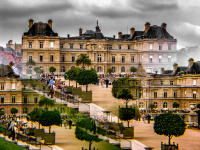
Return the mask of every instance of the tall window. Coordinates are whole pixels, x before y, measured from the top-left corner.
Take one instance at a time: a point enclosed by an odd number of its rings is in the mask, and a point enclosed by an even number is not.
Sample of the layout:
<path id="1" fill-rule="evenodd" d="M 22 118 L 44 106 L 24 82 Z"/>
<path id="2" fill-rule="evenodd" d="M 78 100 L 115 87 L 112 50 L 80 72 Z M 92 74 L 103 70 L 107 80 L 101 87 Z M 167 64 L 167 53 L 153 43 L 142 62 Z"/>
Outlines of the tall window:
<path id="1" fill-rule="evenodd" d="M 40 42 L 40 48 L 43 48 L 43 42 Z"/>
<path id="2" fill-rule="evenodd" d="M 171 50 L 171 43 L 169 43 L 168 46 L 168 50 Z"/>
<path id="3" fill-rule="evenodd" d="M 97 57 L 97 62 L 101 62 L 101 56 L 100 53 Z"/>
<path id="4" fill-rule="evenodd" d="M 154 98 L 157 98 L 157 92 L 154 92 Z"/>
<path id="5" fill-rule="evenodd" d="M 139 108 L 144 108 L 144 103 L 143 102 L 139 102 Z"/>
<path id="6" fill-rule="evenodd" d="M 4 83 L 1 83 L 0 86 L 1 84 L 0 90 L 4 90 L 5 86 Z"/>
<path id="7" fill-rule="evenodd" d="M 164 98 L 167 98 L 167 92 L 164 92 Z"/>
<path id="8" fill-rule="evenodd" d="M 80 49 L 83 49 L 83 44 L 80 44 Z"/>
<path id="9" fill-rule="evenodd" d="M 177 98 L 177 92 L 174 92 L 174 98 Z"/>
<path id="10" fill-rule="evenodd" d="M 43 55 L 41 53 L 40 58 L 40 62 L 43 62 Z"/>
<path id="11" fill-rule="evenodd" d="M 54 48 L 54 42 L 50 42 L 50 48 Z"/>
<path id="12" fill-rule="evenodd" d="M 193 91 L 193 98 L 197 98 L 197 92 L 195 91 Z"/>
<path id="13" fill-rule="evenodd" d="M 129 46 L 128 44 L 128 50 L 132 49 L 131 48 L 130 44 Z"/>
<path id="14" fill-rule="evenodd" d="M 23 101 L 25 104 L 28 102 L 27 96 L 25 94 Z"/>
<path id="15" fill-rule="evenodd" d="M 63 54 L 61 54 L 61 62 L 64 62 L 65 60 L 65 55 Z"/>
<path id="16" fill-rule="evenodd" d="M 149 44 L 149 49 L 152 50 L 153 50 L 153 44 Z"/>
<path id="17" fill-rule="evenodd" d="M 73 49 L 73 44 L 71 42 L 70 46 L 70 49 Z"/>
<path id="18" fill-rule="evenodd" d="M 156 102 L 152 103 L 154 104 L 154 108 L 157 108 L 158 107 L 158 103 Z"/>
<path id="19" fill-rule="evenodd" d="M 11 86 L 11 90 L 15 90 L 16 89 L 15 84 L 16 83 L 12 83 Z"/>
<path id="20" fill-rule="evenodd" d="M 116 69 L 113 65 L 112 69 L 113 73 L 116 72 Z"/>
<path id="21" fill-rule="evenodd" d="M 123 67 L 125 66 L 121 67 L 121 73 L 124 73 L 125 71 L 125 67 Z"/>
<path id="22" fill-rule="evenodd" d="M 65 72 L 65 66 L 61 66 L 61 72 Z"/>
<path id="23" fill-rule="evenodd" d="M 34 103 L 38 103 L 38 97 L 34 97 Z"/>
<path id="24" fill-rule="evenodd" d="M 197 80 L 193 80 L 193 86 L 196 86 L 197 84 Z"/>
<path id="25" fill-rule="evenodd" d="M 122 63 L 125 63 L 125 56 L 122 56 Z"/>
<path id="26" fill-rule="evenodd" d="M 112 56 L 112 63 L 115 63 L 115 56 Z"/>
<path id="27" fill-rule="evenodd" d="M 131 63 L 134 63 L 134 56 L 131 56 Z"/>
<path id="28" fill-rule="evenodd" d="M 98 66 L 97 68 L 97 72 L 101 72 L 101 66 Z"/>
<path id="29" fill-rule="evenodd" d="M 170 81 L 170 85 L 174 85 L 174 82 L 172 81 Z"/>
<path id="30" fill-rule="evenodd" d="M 160 84 L 163 85 L 163 81 L 161 79 Z"/>
<path id="31" fill-rule="evenodd" d="M 168 56 L 168 62 L 171 62 L 171 56 Z"/>
<path id="32" fill-rule="evenodd" d="M 111 50 L 112 50 L 112 45 L 108 45 L 108 49 Z"/>
<path id="33" fill-rule="evenodd" d="M 163 108 L 167 108 L 167 102 L 164 102 L 163 104 Z"/>
<path id="34" fill-rule="evenodd" d="M 29 48 L 32 48 L 32 42 L 29 42 Z"/>
<path id="35" fill-rule="evenodd" d="M 159 63 L 163 62 L 162 61 L 162 56 L 159 56 Z"/>
<path id="36" fill-rule="evenodd" d="M 152 63 L 153 61 L 153 56 L 149 56 L 149 63 Z"/>
<path id="37" fill-rule="evenodd" d="M 15 103 L 16 101 L 14 94 L 12 97 L 12 103 Z"/>
<path id="38" fill-rule="evenodd" d="M 4 103 L 4 96 L 1 96 L 1 103 Z"/>
<path id="39" fill-rule="evenodd" d="M 162 50 L 162 44 L 159 44 L 159 50 Z"/>
<path id="40" fill-rule="evenodd" d="M 29 55 L 29 61 L 32 61 L 32 55 Z"/>
<path id="41" fill-rule="evenodd" d="M 54 55 L 52 53 L 50 56 L 50 62 L 53 62 L 54 60 Z"/>
<path id="42" fill-rule="evenodd" d="M 121 49 L 121 45 L 118 45 L 118 49 Z"/>
<path id="43" fill-rule="evenodd" d="M 63 44 L 60 44 L 60 49 L 63 49 Z"/>
<path id="44" fill-rule="evenodd" d="M 76 56 L 72 55 L 72 62 L 75 62 L 75 57 Z"/>

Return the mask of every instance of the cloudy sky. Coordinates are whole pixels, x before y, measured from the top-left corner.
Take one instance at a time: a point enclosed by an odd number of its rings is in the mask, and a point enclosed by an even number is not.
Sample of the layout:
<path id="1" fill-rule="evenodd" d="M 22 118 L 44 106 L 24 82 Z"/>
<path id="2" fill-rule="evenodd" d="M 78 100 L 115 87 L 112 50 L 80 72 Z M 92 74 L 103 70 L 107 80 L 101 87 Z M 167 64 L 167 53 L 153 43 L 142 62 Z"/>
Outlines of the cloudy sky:
<path id="1" fill-rule="evenodd" d="M 28 21 L 31 17 L 36 22 L 41 21 L 45 22 L 49 19 L 53 19 L 53 29 L 61 36 L 66 36 L 67 34 L 74 35 L 78 35 L 78 30 L 81 26 L 84 32 L 87 29 L 94 29 L 97 19 L 99 20 L 99 24 L 104 34 L 108 36 L 117 35 L 119 30 L 126 34 L 130 27 L 135 27 L 136 30 L 144 30 L 144 25 L 147 21 L 151 23 L 151 25 L 161 25 L 162 22 L 166 22 L 168 32 L 178 40 L 178 46 L 179 48 L 183 47 L 200 45 L 200 0 L 33 0 L 1 0 L 0 11 L 0 45 L 4 46 L 7 41 L 11 39 L 15 42 L 21 43 L 22 33 L 28 30 Z"/>

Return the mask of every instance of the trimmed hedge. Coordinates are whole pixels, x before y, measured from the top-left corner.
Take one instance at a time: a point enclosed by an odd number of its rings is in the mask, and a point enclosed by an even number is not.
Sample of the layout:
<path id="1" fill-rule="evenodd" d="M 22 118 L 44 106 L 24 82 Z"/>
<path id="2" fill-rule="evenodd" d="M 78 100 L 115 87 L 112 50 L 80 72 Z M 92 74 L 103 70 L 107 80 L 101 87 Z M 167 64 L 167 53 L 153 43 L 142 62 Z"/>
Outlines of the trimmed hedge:
<path id="1" fill-rule="evenodd" d="M 82 102 L 92 102 L 92 91 L 87 91 L 89 92 L 82 91 L 81 98 L 82 98 Z"/>

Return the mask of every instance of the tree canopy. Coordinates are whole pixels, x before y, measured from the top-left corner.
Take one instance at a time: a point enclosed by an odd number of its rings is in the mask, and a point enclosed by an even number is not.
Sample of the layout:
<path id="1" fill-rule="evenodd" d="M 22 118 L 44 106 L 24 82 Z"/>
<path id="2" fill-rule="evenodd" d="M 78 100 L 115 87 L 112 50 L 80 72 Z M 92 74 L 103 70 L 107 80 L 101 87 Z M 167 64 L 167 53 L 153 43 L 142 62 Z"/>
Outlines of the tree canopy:
<path id="1" fill-rule="evenodd" d="M 76 79 L 77 81 L 77 77 L 81 70 L 79 67 L 75 67 L 73 68 L 72 68 L 66 72 L 65 71 L 64 77 L 67 81 L 67 78 L 69 80 L 76 81 L 76 83 L 77 83 Z M 77 84 L 76 85 L 77 88 Z"/>
<path id="2" fill-rule="evenodd" d="M 96 71 L 92 70 L 81 70 L 78 75 L 76 79 L 77 81 L 80 85 L 86 85 L 86 92 L 88 91 L 87 87 L 88 89 L 88 84 L 96 84 L 98 81 L 98 77 Z"/>
<path id="3" fill-rule="evenodd" d="M 128 125 L 129 128 L 129 120 L 133 119 L 135 116 L 135 108 L 129 107 L 131 108 L 125 107 L 127 108 L 119 108 L 119 118 L 124 121 L 127 121 Z"/>
<path id="4" fill-rule="evenodd" d="M 26 66 L 35 66 L 35 64 L 36 64 L 34 60 L 30 59 L 26 62 Z"/>
<path id="5" fill-rule="evenodd" d="M 126 108 L 128 105 L 129 100 L 133 99 L 133 97 L 129 89 L 121 89 L 119 92 L 119 94 L 117 96 L 118 99 L 122 99 L 126 101 Z"/>
<path id="6" fill-rule="evenodd" d="M 60 125 L 62 122 L 60 114 L 58 111 L 46 111 L 43 113 L 42 114 L 39 120 L 39 123 L 43 125 L 41 126 L 49 126 L 49 134 L 50 132 L 51 126 L 54 125 Z"/>
<path id="7" fill-rule="evenodd" d="M 38 122 L 39 124 L 39 128 L 40 126 L 40 125 L 39 121 L 41 117 L 44 112 L 44 110 L 39 108 L 37 108 L 32 111 L 32 112 L 27 115 L 28 120 L 32 121 L 33 122 Z"/>
<path id="8" fill-rule="evenodd" d="M 137 68 L 133 67 L 132 66 L 130 70 L 132 73 L 137 71 Z"/>
<path id="9" fill-rule="evenodd" d="M 39 67 L 35 67 L 34 70 L 37 74 L 39 74 L 43 72 L 43 70 Z"/>
<path id="10" fill-rule="evenodd" d="M 49 68 L 49 71 L 50 73 L 54 73 L 56 70 L 56 68 L 52 66 Z"/>
<path id="11" fill-rule="evenodd" d="M 173 108 L 179 108 L 179 103 L 175 102 L 173 104 Z"/>
<path id="12" fill-rule="evenodd" d="M 55 101 L 47 98 L 43 96 L 40 98 L 39 105 L 39 106 L 43 107 L 44 105 L 46 111 L 47 109 L 48 111 L 48 107 L 52 107 L 55 106 Z"/>
<path id="13" fill-rule="evenodd" d="M 86 66 L 92 65 L 91 64 L 91 60 L 87 54 L 80 54 L 77 59 L 76 61 L 76 65 L 79 65 L 77 66 L 82 65 L 82 69 L 83 68 Z"/>
<path id="14" fill-rule="evenodd" d="M 18 113 L 18 109 L 16 108 L 11 108 L 11 114 L 15 115 L 16 114 Z"/>
<path id="15" fill-rule="evenodd" d="M 107 72 L 109 74 L 113 73 L 113 71 L 110 67 L 109 69 L 108 67 Z"/>
<path id="16" fill-rule="evenodd" d="M 160 115 L 155 117 L 154 130 L 157 134 L 162 135 L 168 136 L 169 140 L 169 145 L 171 144 L 171 140 L 173 137 L 173 136 L 177 137 L 183 135 L 185 131 L 186 123 L 185 125 L 184 121 L 179 115 L 170 113 L 165 113 L 167 114 L 160 114 Z"/>

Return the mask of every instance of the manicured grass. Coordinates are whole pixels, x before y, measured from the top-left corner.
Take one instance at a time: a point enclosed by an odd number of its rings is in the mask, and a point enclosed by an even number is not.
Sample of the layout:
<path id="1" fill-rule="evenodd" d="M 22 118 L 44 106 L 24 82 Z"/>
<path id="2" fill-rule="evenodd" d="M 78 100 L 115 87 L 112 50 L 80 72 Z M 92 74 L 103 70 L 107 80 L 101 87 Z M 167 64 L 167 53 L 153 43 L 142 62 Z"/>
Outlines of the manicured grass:
<path id="1" fill-rule="evenodd" d="M 95 147 L 95 149 L 104 150 L 120 150 L 122 149 L 118 147 L 108 143 L 109 142 L 102 141 L 101 142 L 95 143 L 92 144 L 92 148 Z"/>
<path id="2" fill-rule="evenodd" d="M 10 143 L 6 141 L 1 138 L 0 139 L 0 150 L 26 150 L 26 149 L 16 145 L 17 144 Z"/>

